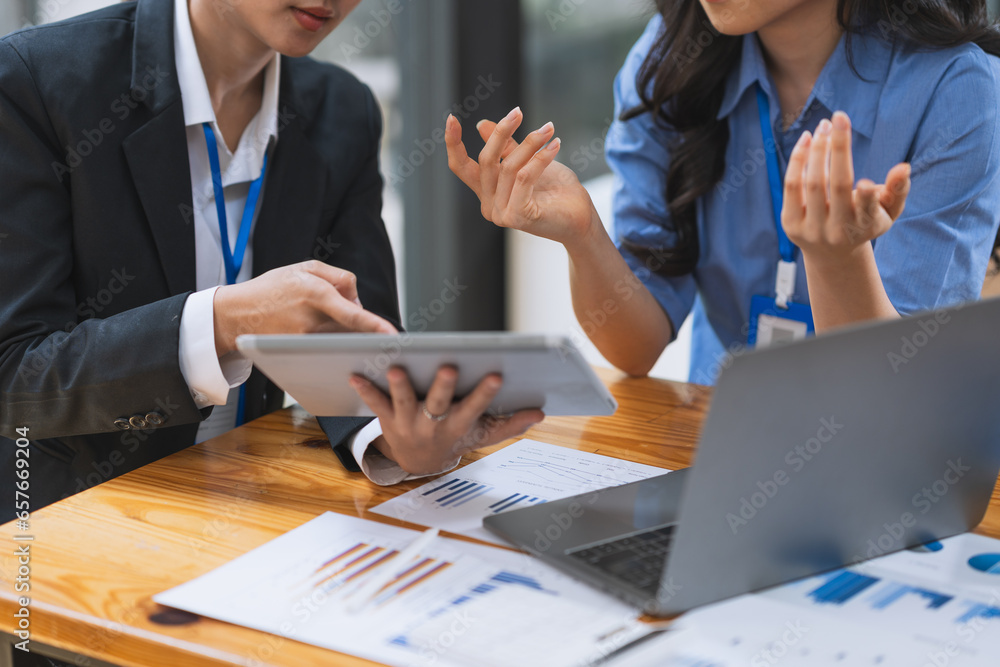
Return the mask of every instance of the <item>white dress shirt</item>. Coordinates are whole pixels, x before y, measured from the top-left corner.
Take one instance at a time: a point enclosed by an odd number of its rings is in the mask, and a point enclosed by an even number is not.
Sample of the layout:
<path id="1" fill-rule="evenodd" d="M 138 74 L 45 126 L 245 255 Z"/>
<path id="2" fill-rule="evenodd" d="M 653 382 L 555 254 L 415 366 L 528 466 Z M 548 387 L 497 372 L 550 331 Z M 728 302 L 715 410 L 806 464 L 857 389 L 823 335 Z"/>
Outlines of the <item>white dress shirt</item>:
<path id="1" fill-rule="evenodd" d="M 219 359 L 215 349 L 213 297 L 218 288 L 227 284 L 215 197 L 203 123 L 210 123 L 216 135 L 230 244 L 237 239 L 250 184 L 261 175 L 265 155 L 278 140 L 278 102 L 280 79 L 280 53 L 265 68 L 264 90 L 261 108 L 246 128 L 234 153 L 230 151 L 218 126 L 193 35 L 187 2 L 175 1 L 175 59 L 182 99 L 192 187 L 196 261 L 196 292 L 186 301 L 180 324 L 179 363 L 182 374 L 198 407 L 216 406 L 211 417 L 200 424 L 195 442 L 202 442 L 234 428 L 237 416 L 239 387 L 249 378 L 252 363 L 237 352 Z M 383 485 L 394 484 L 412 477 L 396 464 L 378 454 L 370 444 L 383 433 L 377 418 L 354 436 L 350 446 L 362 470 L 373 482 Z M 254 213 L 247 250 L 236 282 L 248 281 L 253 275 L 253 230 L 265 191 L 262 187 L 257 209 Z"/>

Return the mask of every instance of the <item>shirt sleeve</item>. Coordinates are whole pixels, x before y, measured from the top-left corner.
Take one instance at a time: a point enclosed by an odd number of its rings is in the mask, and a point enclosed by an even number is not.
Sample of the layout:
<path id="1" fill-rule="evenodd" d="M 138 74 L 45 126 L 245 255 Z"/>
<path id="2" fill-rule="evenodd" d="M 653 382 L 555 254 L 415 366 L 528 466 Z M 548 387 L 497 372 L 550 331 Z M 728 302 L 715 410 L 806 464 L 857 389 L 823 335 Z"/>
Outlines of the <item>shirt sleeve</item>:
<path id="1" fill-rule="evenodd" d="M 460 462 L 460 458 L 440 472 L 427 475 L 412 475 L 406 472 L 394 462 L 382 455 L 372 444 L 379 437 L 383 434 L 379 420 L 375 419 L 354 435 L 350 447 L 363 473 L 374 483 L 381 486 L 390 486 L 404 481 L 429 477 L 456 469 Z"/>
<path id="2" fill-rule="evenodd" d="M 190 295 L 187 300 L 181 315 L 178 355 L 181 372 L 199 409 L 226 404 L 231 389 L 245 383 L 252 370 L 252 362 L 242 355 L 234 352 L 220 359 L 216 353 L 214 325 L 214 298 L 218 286 Z"/>
<path id="3" fill-rule="evenodd" d="M 997 59 L 972 47 L 948 67 L 938 82 L 914 139 L 910 161 L 912 168 L 912 187 L 903 215 L 883 237 L 875 241 L 875 256 L 888 297 L 899 312 L 905 315 L 979 299 L 1000 220 L 1000 155 L 997 101 L 1000 97 Z"/>
<path id="4" fill-rule="evenodd" d="M 668 248 L 676 245 L 677 235 L 671 223 L 666 194 L 667 171 L 670 163 L 669 145 L 671 137 L 669 130 L 646 113 L 626 121 L 620 120 L 622 113 L 640 105 L 641 101 L 636 85 L 637 76 L 647 55 L 655 41 L 663 20 L 658 15 L 649 24 L 645 32 L 633 48 L 616 78 L 614 91 L 616 120 L 611 125 L 605 146 L 606 160 L 615 177 L 613 200 L 613 238 L 627 264 L 662 306 L 671 321 L 674 337 L 693 307 L 696 294 L 696 284 L 693 276 L 669 277 L 658 274 L 655 258 L 643 259 L 623 247 L 623 242 L 650 248 Z"/>

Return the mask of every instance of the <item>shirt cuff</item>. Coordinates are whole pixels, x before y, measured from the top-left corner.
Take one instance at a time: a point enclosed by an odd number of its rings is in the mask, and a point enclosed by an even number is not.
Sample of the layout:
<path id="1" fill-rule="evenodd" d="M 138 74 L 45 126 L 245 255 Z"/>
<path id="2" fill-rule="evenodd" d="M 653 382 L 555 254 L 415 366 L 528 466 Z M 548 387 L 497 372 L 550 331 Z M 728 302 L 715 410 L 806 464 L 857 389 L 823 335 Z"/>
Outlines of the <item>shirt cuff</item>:
<path id="1" fill-rule="evenodd" d="M 192 294 L 188 297 L 181 315 L 178 356 L 181 373 L 191 392 L 191 396 L 199 409 L 226 404 L 231 389 L 245 383 L 252 370 L 252 361 L 235 351 L 220 359 L 216 353 L 214 325 L 214 299 L 218 286 Z"/>
<path id="2" fill-rule="evenodd" d="M 383 434 L 380 421 L 376 418 L 349 439 L 349 446 L 356 460 L 362 471 L 370 481 L 381 486 L 390 486 L 404 481 L 429 477 L 447 472 L 459 466 L 461 456 L 454 464 L 439 472 L 426 475 L 413 475 L 406 472 L 397 464 L 384 456 L 373 445 L 374 441 Z"/>

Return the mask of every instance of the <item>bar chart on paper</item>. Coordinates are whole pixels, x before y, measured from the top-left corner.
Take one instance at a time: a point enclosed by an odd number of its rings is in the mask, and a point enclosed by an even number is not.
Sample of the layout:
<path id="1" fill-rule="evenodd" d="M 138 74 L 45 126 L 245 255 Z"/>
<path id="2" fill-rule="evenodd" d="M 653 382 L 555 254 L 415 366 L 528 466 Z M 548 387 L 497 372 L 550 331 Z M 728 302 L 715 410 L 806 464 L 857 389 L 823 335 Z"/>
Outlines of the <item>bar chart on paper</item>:
<path id="1" fill-rule="evenodd" d="M 834 571 L 697 609 L 676 620 L 671 632 L 648 642 L 621 661 L 611 661 L 607 667 L 678 667 L 694 665 L 729 667 L 752 665 L 794 665 L 798 667 L 863 667 L 996 667 L 1000 660 L 1000 593 L 996 567 L 1000 561 L 1000 541 L 973 534 L 965 534 L 873 559 L 850 568 Z"/>
<path id="2" fill-rule="evenodd" d="M 387 516 L 470 536 L 494 543 L 502 542 L 482 527 L 482 519 L 489 515 L 539 504 L 594 490 L 647 479 L 670 471 L 659 468 L 529 440 L 522 440 L 463 468 L 421 486 L 373 508 L 373 512 Z"/>
<path id="3" fill-rule="evenodd" d="M 942 541 L 934 548 L 903 551 L 870 561 L 858 568 L 836 571 L 766 591 L 761 596 L 855 623 L 918 638 L 930 652 L 957 641 L 962 648 L 962 660 L 953 664 L 990 664 L 1000 650 L 1000 587 L 993 583 L 996 578 L 992 572 L 994 554 L 983 548 L 996 547 L 1000 543 L 978 535 L 965 534 Z"/>
<path id="4" fill-rule="evenodd" d="M 357 542 L 320 564 L 305 581 L 309 589 L 321 591 L 324 597 L 346 600 L 363 585 L 367 577 L 373 576 L 382 567 L 396 567 L 393 559 L 400 553 L 398 549 L 364 542 Z M 407 564 L 376 592 L 373 602 L 376 606 L 384 604 L 420 586 L 428 583 L 454 564 L 448 560 L 430 557 L 421 557 L 413 563 Z"/>
<path id="5" fill-rule="evenodd" d="M 568 667 L 588 663 L 621 641 L 645 634 L 649 629 L 637 620 L 635 610 L 520 553 L 462 541 L 437 538 L 399 562 L 419 532 L 328 512 L 191 581 L 154 596 L 155 602 L 205 616 L 265 631 L 284 640 L 293 639 L 401 667 L 428 664 L 455 667 L 473 664 L 489 667 L 523 666 Z M 326 664 L 340 664 L 335 655 Z"/>
<path id="6" fill-rule="evenodd" d="M 435 483 L 434 488 L 421 493 L 421 497 L 425 499 L 427 503 L 433 503 L 437 508 L 442 509 L 451 507 L 456 509 L 470 502 L 495 490 L 493 486 L 467 479 L 455 478 L 440 484 Z M 497 513 L 516 507 L 544 502 L 548 499 L 530 494 L 514 493 L 491 504 L 486 508 L 492 513 Z"/>

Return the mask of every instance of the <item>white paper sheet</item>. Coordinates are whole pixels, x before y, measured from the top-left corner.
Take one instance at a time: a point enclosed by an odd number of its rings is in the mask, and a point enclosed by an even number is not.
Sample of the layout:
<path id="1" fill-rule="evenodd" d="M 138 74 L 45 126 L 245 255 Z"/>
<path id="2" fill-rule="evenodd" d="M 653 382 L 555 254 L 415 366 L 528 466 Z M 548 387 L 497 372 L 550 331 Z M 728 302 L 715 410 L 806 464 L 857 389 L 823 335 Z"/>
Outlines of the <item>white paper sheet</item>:
<path id="1" fill-rule="evenodd" d="M 1000 664 L 1000 541 L 966 533 L 932 545 L 934 550 L 902 551 L 852 567 L 698 609 L 679 618 L 669 633 L 648 641 L 610 663 L 614 667 L 678 667 L 685 664 L 712 667 L 791 665 L 806 667 L 846 666 L 915 667 L 995 667 Z"/>
<path id="2" fill-rule="evenodd" d="M 493 454 L 381 504 L 371 510 L 377 514 L 473 537 L 497 544 L 505 543 L 482 527 L 482 519 L 489 515 L 645 479 L 670 472 L 664 469 L 529 440 L 521 440 Z"/>
<path id="3" fill-rule="evenodd" d="M 398 666 L 439 665 L 542 665 L 553 667 L 586 664 L 648 630 L 636 620 L 635 610 L 520 553 L 443 538 L 433 541 L 418 558 L 406 565 L 382 557 L 411 543 L 419 532 L 329 512 L 196 579 L 153 597 L 157 603 L 278 635 L 276 642 L 296 640 Z M 381 567 L 390 567 L 397 575 L 364 611 L 353 615 L 346 610 L 354 592 Z M 248 647 L 248 661 L 257 658 Z"/>

